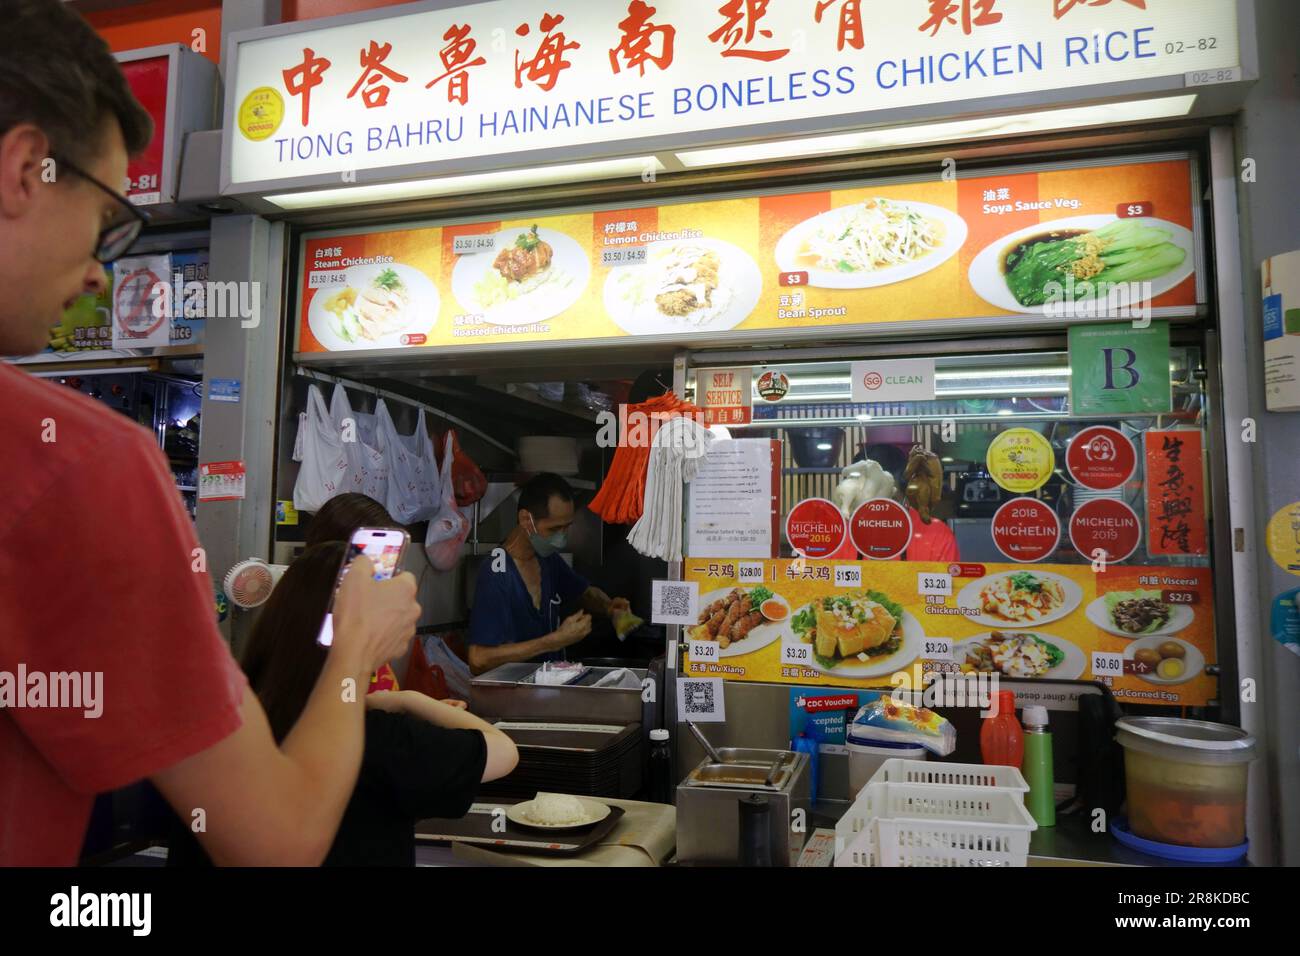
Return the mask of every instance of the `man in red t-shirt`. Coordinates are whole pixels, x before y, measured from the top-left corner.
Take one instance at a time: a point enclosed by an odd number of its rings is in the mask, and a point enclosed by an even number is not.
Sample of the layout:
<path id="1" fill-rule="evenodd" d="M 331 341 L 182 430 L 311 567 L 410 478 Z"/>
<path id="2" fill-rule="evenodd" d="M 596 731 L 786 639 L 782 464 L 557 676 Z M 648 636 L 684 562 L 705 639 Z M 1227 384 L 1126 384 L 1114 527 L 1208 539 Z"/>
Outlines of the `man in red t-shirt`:
<path id="1" fill-rule="evenodd" d="M 75 864 L 96 794 L 149 778 L 193 829 L 218 864 L 316 864 L 326 855 L 354 785 L 363 753 L 365 683 L 379 664 L 404 652 L 419 616 L 412 575 L 375 583 L 363 557 L 347 577 L 337 600 L 334 644 L 309 704 L 281 747 L 275 746 L 265 715 L 216 628 L 212 584 L 164 458 L 149 433 L 98 403 L 0 362 L 0 798 L 0 865 Z M 81 294 L 104 288 L 104 265 L 129 247 L 139 219 L 121 194 L 129 155 L 148 144 L 152 124 L 132 96 L 105 43 L 58 0 L 8 0 L 0 55 L 0 356 L 36 353 L 65 309 Z M 251 334 L 278 335 L 266 326 Z"/>

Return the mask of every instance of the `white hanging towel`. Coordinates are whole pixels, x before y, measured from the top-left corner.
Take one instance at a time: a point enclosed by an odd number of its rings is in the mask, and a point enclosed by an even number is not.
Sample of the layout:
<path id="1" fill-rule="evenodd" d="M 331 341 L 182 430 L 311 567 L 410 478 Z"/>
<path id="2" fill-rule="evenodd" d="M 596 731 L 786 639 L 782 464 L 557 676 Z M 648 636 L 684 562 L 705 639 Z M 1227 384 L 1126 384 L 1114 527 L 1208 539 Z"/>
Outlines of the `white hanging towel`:
<path id="1" fill-rule="evenodd" d="M 709 430 L 689 417 L 679 416 L 667 420 L 656 433 L 649 458 L 642 514 L 629 533 L 628 542 L 641 554 L 669 561 L 682 560 L 682 544 L 683 483 L 694 479 L 714 439 Z"/>
<path id="2" fill-rule="evenodd" d="M 300 427 L 295 449 L 301 462 L 294 489 L 294 505 L 297 510 L 312 513 L 318 511 L 329 499 L 345 490 L 348 472 L 348 462 L 338 430 L 331 417 L 319 389 L 313 384 L 308 389 L 306 412 L 300 418 Z"/>

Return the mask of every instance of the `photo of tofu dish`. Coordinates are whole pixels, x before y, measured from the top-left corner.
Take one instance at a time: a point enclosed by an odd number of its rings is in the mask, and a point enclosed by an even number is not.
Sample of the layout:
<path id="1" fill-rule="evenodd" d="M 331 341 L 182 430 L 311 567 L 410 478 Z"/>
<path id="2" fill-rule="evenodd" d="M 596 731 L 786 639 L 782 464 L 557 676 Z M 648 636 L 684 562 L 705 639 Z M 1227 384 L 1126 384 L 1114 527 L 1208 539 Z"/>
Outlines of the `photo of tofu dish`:
<path id="1" fill-rule="evenodd" d="M 803 641 L 812 645 L 815 664 L 824 672 L 853 676 L 871 676 L 906 664 L 915 656 L 922 634 L 919 626 L 900 605 L 881 592 L 873 590 L 860 590 L 818 599 L 797 611 L 792 621 L 793 632 Z"/>
<path id="2" fill-rule="evenodd" d="M 737 587 L 704 595 L 697 624 L 687 632 L 690 639 L 718 642 L 721 658 L 750 653 L 789 633 L 790 608 L 787 601 L 764 586 Z"/>

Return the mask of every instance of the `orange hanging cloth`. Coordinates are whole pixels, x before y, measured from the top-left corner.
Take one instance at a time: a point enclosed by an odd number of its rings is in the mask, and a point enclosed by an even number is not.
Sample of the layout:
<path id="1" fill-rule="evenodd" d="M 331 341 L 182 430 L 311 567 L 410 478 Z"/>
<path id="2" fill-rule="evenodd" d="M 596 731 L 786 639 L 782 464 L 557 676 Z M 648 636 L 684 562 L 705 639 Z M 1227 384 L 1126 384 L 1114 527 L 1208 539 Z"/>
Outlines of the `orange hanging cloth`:
<path id="1" fill-rule="evenodd" d="M 626 408 L 625 423 L 634 440 L 625 433 L 621 437 L 604 482 L 588 507 L 607 523 L 632 525 L 641 517 L 651 446 L 655 433 L 665 420 L 683 414 L 697 415 L 699 410 L 695 405 L 682 401 L 672 391 L 663 395 Z"/>

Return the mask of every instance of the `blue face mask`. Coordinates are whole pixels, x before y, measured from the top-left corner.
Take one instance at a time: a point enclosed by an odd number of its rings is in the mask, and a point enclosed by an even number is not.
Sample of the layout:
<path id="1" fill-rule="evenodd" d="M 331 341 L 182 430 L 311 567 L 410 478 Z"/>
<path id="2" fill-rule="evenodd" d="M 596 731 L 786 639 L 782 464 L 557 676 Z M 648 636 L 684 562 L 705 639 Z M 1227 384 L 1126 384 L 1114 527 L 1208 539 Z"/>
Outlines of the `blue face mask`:
<path id="1" fill-rule="evenodd" d="M 530 521 L 534 529 L 529 535 L 530 544 L 535 552 L 540 557 L 548 557 L 564 549 L 567 544 L 567 535 L 563 532 L 558 532 L 546 538 L 537 532 L 535 522 L 530 514 Z"/>

